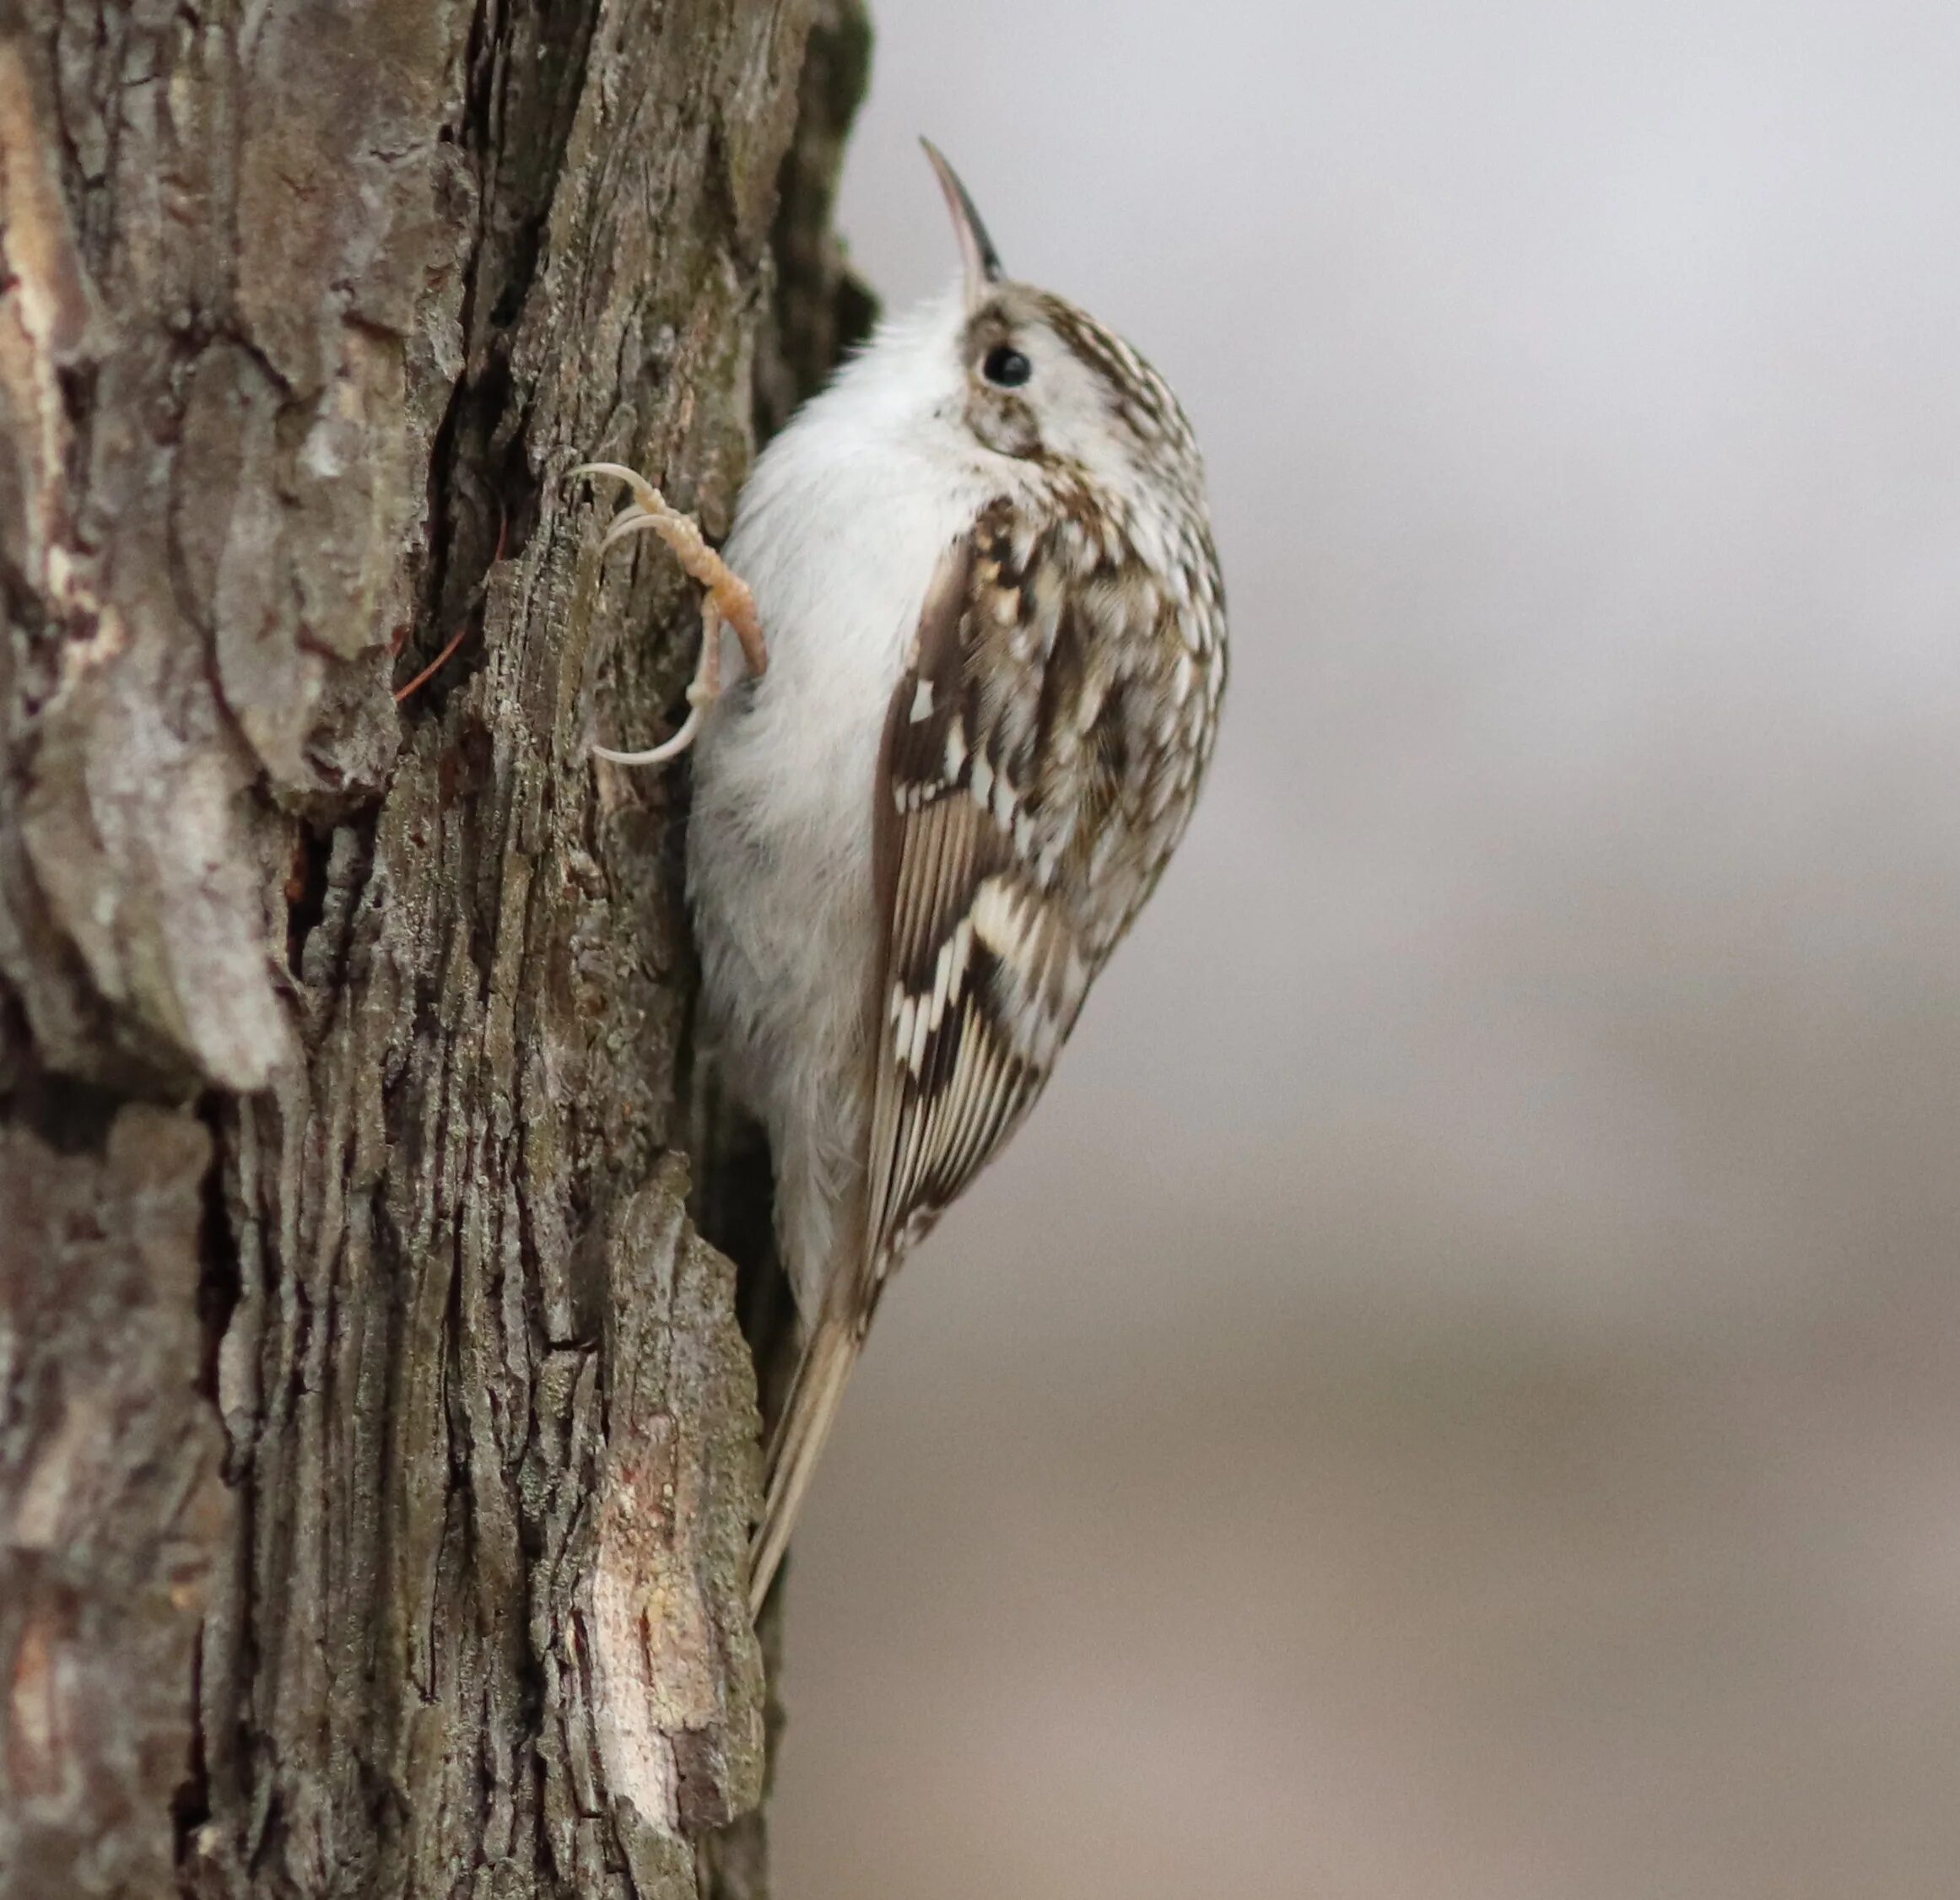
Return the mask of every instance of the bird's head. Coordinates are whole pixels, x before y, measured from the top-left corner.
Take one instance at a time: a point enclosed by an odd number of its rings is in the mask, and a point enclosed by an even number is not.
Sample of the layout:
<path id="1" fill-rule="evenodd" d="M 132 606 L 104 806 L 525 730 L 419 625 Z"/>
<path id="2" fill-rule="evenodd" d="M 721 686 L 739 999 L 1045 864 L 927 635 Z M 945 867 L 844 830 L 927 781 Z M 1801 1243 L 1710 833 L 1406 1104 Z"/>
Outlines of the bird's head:
<path id="1" fill-rule="evenodd" d="M 948 397 L 971 435 L 986 451 L 1083 476 L 1099 488 L 1126 490 L 1167 479 L 1196 494 L 1202 472 L 1191 429 L 1166 383 L 1131 348 L 1071 302 L 1007 276 L 972 199 L 942 155 L 928 142 L 921 141 L 938 176 L 955 229 L 963 265 L 962 295 L 943 309 L 953 361 Z"/>

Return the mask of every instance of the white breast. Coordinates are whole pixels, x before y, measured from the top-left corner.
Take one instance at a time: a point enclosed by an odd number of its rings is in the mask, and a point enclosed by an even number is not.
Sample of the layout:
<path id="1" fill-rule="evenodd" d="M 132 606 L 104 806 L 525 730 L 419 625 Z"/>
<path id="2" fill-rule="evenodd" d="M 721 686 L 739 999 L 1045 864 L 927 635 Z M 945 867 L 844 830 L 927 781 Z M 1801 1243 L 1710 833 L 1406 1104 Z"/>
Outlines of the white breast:
<path id="1" fill-rule="evenodd" d="M 935 569 L 946 547 L 968 531 L 985 495 L 985 479 L 950 420 L 940 422 L 928 380 L 947 353 L 921 347 L 914 374 L 902 353 L 883 346 L 805 408 L 763 455 L 743 494 L 725 556 L 753 589 L 769 654 L 766 673 L 728 695 L 708 717 L 696 747 L 688 879 L 703 958 L 707 1022 L 726 1083 L 769 1127 L 782 1195 L 778 1224 L 803 1304 L 826 1265 L 838 1204 L 855 1188 L 867 1105 L 864 1012 L 878 956 L 872 881 L 873 779 L 885 716 Z"/>

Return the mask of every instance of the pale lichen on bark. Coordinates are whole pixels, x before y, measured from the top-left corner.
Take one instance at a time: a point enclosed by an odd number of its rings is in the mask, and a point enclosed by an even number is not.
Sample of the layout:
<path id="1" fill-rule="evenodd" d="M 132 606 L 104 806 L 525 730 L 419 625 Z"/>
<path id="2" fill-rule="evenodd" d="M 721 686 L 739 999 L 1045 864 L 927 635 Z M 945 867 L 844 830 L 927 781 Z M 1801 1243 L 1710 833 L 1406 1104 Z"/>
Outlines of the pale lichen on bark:
<path id="1" fill-rule="evenodd" d="M 653 736 L 685 683 L 692 604 L 656 552 L 597 560 L 598 509 L 564 478 L 581 458 L 629 461 L 722 533 L 754 442 L 862 317 L 821 225 L 862 59 L 861 18 L 842 0 L 163 3 L 0 4 L 0 1121 L 7 1573 L 29 1580 L 4 1611 L 0 1892 L 40 1894 L 65 1855 L 75 1892 L 265 1895 L 760 1893 L 764 1680 L 741 1586 L 757 1477 L 754 1388 L 728 1264 L 692 1233 L 676 1144 L 693 971 L 674 844 L 683 777 L 593 771 L 591 738 Z M 399 711 L 389 691 L 481 613 L 457 656 Z"/>

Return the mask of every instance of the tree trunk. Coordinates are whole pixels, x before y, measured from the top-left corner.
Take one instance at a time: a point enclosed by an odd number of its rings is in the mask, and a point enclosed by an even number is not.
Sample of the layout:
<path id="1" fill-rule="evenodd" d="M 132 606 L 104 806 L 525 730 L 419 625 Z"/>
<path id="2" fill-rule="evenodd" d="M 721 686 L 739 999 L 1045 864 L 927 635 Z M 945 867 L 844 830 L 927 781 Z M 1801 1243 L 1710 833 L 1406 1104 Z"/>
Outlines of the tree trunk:
<path id="1" fill-rule="evenodd" d="M 678 873 L 684 773 L 594 768 L 591 741 L 645 745 L 669 728 L 699 622 L 689 587 L 654 542 L 597 553 L 613 498 L 566 479 L 583 458 L 632 463 L 720 535 L 753 446 L 866 315 L 826 232 L 832 184 L 867 46 L 855 0 L 0 0 L 0 563 L 8 623 L 0 673 L 0 1894 L 279 1896 L 760 1895 L 764 1678 L 742 1583 L 759 1468 L 753 1367 L 736 1320 L 735 1270 L 689 1224 L 683 1142 L 693 963 Z M 707 1183 L 730 1233 L 767 1233 L 754 1166 Z M 461 631 L 460 648 L 398 708 L 393 697 Z"/>

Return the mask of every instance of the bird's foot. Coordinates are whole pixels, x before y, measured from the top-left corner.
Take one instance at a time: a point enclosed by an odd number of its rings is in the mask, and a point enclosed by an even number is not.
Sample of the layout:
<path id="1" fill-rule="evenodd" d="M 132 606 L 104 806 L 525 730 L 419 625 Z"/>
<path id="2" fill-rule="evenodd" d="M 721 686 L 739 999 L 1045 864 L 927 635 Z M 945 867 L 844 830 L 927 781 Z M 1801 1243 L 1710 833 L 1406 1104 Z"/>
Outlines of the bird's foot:
<path id="1" fill-rule="evenodd" d="M 695 738 L 705 709 L 720 696 L 720 632 L 724 623 L 735 632 L 750 671 L 759 675 L 766 667 L 768 654 L 751 590 L 705 540 L 696 521 L 673 509 L 648 480 L 624 465 L 598 462 L 574 468 L 572 476 L 607 476 L 627 483 L 634 499 L 613 521 L 601 544 L 601 553 L 632 534 L 651 530 L 669 547 L 687 574 L 704 588 L 702 645 L 694 677 L 687 694 L 690 709 L 685 721 L 669 740 L 649 750 L 629 753 L 594 746 L 594 755 L 624 766 L 661 764 L 685 752 Z"/>

